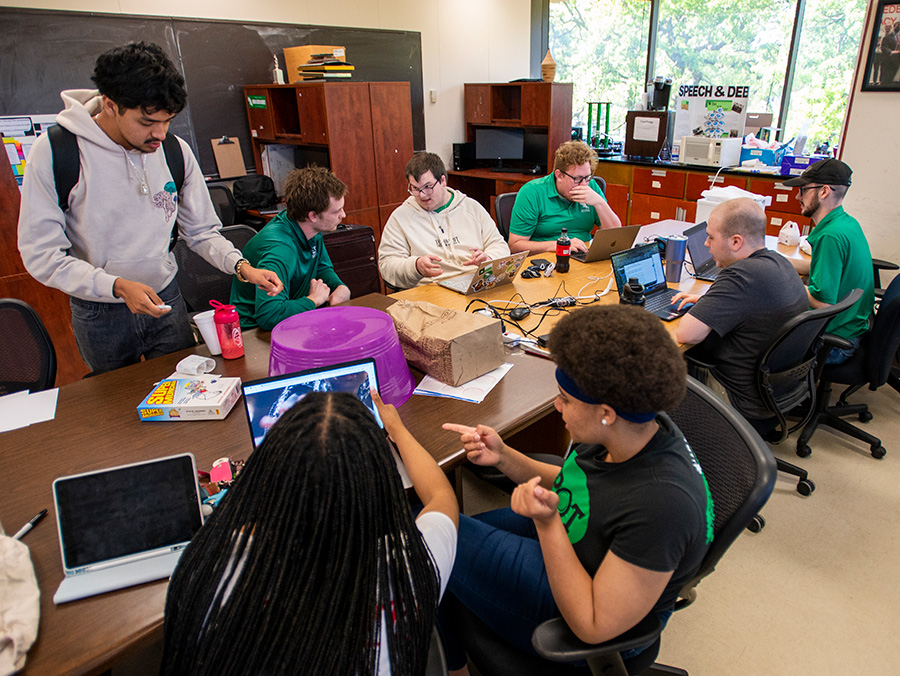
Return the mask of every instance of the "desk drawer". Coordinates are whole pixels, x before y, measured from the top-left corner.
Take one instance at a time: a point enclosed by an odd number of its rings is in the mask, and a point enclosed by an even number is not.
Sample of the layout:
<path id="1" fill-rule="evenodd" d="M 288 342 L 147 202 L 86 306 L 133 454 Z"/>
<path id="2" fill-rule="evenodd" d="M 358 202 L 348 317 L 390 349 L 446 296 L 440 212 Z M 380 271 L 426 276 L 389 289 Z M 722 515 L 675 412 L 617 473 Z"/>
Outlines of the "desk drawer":
<path id="1" fill-rule="evenodd" d="M 701 200 L 703 191 L 708 190 L 713 186 L 718 187 L 735 186 L 742 189 L 746 189 L 746 178 L 711 174 L 697 173 L 692 173 L 687 175 L 685 197 L 688 200 Z"/>
<path id="2" fill-rule="evenodd" d="M 772 196 L 772 204 L 768 209 L 775 211 L 799 215 L 801 214 L 801 207 L 798 197 L 798 189 L 784 186 L 781 180 L 752 179 L 750 182 L 750 191 L 757 194 Z"/>
<path id="3" fill-rule="evenodd" d="M 521 187 L 531 179 L 527 179 L 522 181 L 508 180 L 495 180 L 495 195 L 499 195 L 511 192 L 518 192 Z"/>
<path id="4" fill-rule="evenodd" d="M 675 198 L 683 198 L 684 194 L 686 174 L 683 172 L 666 169 L 635 168 L 634 172 L 633 187 L 635 193 L 640 193 Z"/>
<path id="5" fill-rule="evenodd" d="M 634 194 L 632 200 L 631 216 L 629 225 L 643 225 L 669 219 L 693 222 L 696 215 L 696 203 L 678 199 L 651 196 L 642 194 Z"/>

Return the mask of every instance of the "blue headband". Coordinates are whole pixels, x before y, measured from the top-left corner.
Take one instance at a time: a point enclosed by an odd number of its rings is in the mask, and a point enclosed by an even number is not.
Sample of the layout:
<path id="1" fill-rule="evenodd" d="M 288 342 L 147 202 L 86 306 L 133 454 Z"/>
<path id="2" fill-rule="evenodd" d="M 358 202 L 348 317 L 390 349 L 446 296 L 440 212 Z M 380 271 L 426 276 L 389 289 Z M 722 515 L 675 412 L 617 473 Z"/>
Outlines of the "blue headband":
<path id="1" fill-rule="evenodd" d="M 592 405 L 607 404 L 584 393 L 571 377 L 560 368 L 556 368 L 556 380 L 562 389 L 579 400 Z M 618 416 L 629 422 L 638 423 L 645 423 L 654 420 L 656 416 L 656 412 L 644 413 L 634 413 L 623 411 L 614 406 L 611 406 Z"/>

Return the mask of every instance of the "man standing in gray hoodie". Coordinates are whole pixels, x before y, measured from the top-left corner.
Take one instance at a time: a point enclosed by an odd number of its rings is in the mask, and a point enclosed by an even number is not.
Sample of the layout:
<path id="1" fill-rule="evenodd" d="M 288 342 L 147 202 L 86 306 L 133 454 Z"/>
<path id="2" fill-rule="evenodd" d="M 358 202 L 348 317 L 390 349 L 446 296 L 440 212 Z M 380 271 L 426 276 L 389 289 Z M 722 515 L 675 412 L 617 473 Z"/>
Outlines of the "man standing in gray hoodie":
<path id="1" fill-rule="evenodd" d="M 98 57 L 92 79 L 99 90 L 71 90 L 60 93 L 67 108 L 57 116 L 57 123 L 76 136 L 80 163 L 78 179 L 69 194 L 67 210 L 60 208 L 54 175 L 53 152 L 46 134 L 37 139 L 29 156 L 24 178 L 18 230 L 18 246 L 27 271 L 39 282 L 69 294 L 73 327 L 80 354 L 92 370 L 99 373 L 194 345 L 184 302 L 174 278 L 178 266 L 168 248 L 175 221 L 187 245 L 213 266 L 275 295 L 283 288 L 275 273 L 253 268 L 219 231 L 221 227 L 197 162 L 186 142 L 176 138 L 184 159 L 184 181 L 179 194 L 163 152 L 159 152 L 170 123 L 187 103 L 183 78 L 159 46 L 140 42 L 113 49 Z"/>

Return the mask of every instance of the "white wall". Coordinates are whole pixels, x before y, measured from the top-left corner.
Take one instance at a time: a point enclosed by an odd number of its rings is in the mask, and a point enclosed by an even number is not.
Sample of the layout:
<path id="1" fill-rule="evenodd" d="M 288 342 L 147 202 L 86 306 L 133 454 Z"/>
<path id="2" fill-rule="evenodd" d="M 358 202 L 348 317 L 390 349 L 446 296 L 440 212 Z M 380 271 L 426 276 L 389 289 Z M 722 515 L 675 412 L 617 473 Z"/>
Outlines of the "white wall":
<path id="1" fill-rule="evenodd" d="M 845 123 L 845 134 L 840 158 L 853 169 L 853 184 L 844 201 L 846 211 L 859 220 L 866 234 L 874 257 L 900 263 L 900 134 L 896 123 L 900 116 L 900 92 L 862 92 L 860 88 L 864 79 L 865 59 L 874 23 L 877 0 L 869 0 L 869 19 L 864 38 L 863 57 L 858 60 L 850 113 Z"/>
<path id="2" fill-rule="evenodd" d="M 531 0 L 293 0 L 187 0 L 163 0 L 150 4 L 133 0 L 60 0 L 56 2 L 8 2 L 4 5 L 41 9 L 220 19 L 228 20 L 356 27 L 416 31 L 421 34 L 426 138 L 427 149 L 440 154 L 449 164 L 452 143 L 464 141 L 463 102 L 463 83 L 468 82 L 499 82 L 529 76 Z M 436 90 L 436 103 L 430 103 L 429 90 Z"/>

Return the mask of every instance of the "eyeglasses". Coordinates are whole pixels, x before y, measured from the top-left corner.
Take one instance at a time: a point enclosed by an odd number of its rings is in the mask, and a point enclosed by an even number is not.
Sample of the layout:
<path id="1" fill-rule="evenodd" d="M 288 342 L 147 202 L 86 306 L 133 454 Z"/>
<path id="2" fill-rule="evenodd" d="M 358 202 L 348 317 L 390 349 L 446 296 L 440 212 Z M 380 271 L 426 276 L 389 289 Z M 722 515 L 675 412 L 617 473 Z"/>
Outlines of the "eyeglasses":
<path id="1" fill-rule="evenodd" d="M 824 187 L 826 187 L 822 185 L 812 185 L 810 186 L 806 186 L 798 188 L 798 193 L 802 196 L 806 190 L 812 189 L 816 189 Z"/>
<path id="2" fill-rule="evenodd" d="M 558 170 L 573 181 L 576 186 L 581 185 L 590 181 L 594 176 L 590 175 L 578 177 L 572 175 L 563 170 Z"/>
<path id="3" fill-rule="evenodd" d="M 408 186 L 408 193 L 413 196 L 418 193 L 423 195 L 432 192 L 436 186 L 440 183 L 440 179 L 433 182 L 433 183 L 424 185 L 420 189 L 413 186 Z"/>

